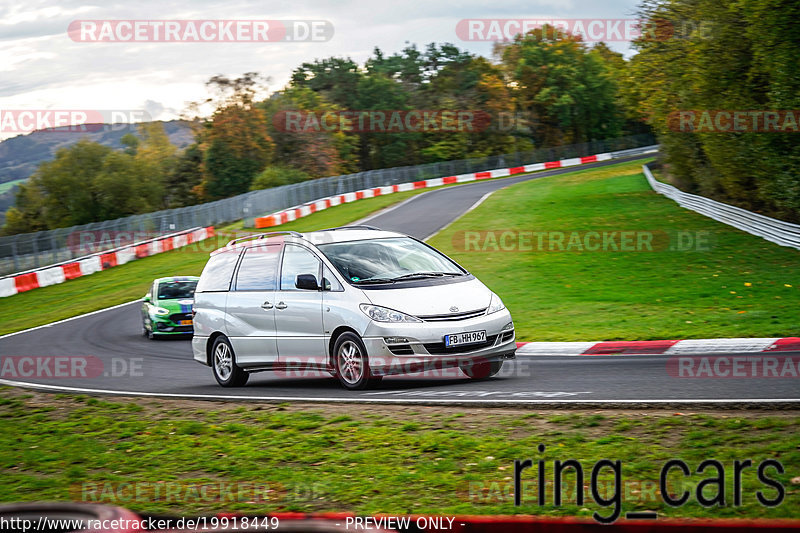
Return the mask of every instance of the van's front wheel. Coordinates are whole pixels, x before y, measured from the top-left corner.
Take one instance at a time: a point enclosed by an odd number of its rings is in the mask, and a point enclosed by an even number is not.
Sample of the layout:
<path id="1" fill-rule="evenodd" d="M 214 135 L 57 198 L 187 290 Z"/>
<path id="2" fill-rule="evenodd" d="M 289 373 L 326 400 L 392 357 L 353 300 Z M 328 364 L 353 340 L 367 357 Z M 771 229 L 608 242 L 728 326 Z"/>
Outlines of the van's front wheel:
<path id="1" fill-rule="evenodd" d="M 359 390 L 367 388 L 375 380 L 371 375 L 367 354 L 361 339 L 353 333 L 344 332 L 337 340 L 334 346 L 334 363 L 336 376 L 344 387 L 351 390 Z"/>
<path id="2" fill-rule="evenodd" d="M 236 365 L 234 353 L 229 341 L 224 337 L 218 337 L 215 341 L 212 348 L 212 368 L 215 379 L 222 387 L 237 387 L 245 385 L 249 379 L 249 374 Z"/>

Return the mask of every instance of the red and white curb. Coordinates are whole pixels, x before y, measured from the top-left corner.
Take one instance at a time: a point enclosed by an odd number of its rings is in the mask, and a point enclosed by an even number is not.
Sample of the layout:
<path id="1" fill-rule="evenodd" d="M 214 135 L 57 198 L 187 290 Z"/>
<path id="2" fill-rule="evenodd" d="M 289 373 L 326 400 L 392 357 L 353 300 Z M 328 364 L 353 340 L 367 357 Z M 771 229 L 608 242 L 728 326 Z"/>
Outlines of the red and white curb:
<path id="1" fill-rule="evenodd" d="M 572 356 L 595 355 L 692 355 L 743 353 L 768 353 L 800 351 L 800 337 L 786 337 L 782 338 L 736 338 L 673 340 L 632 341 L 580 342 L 517 342 L 517 356 Z"/>
<path id="2" fill-rule="evenodd" d="M 458 183 L 464 183 L 478 180 L 503 177 L 551 169 L 568 167 L 614 159 L 614 153 L 603 153 L 584 157 L 572 158 L 555 161 L 531 164 L 522 166 L 505 168 L 438 178 L 372 188 L 324 198 L 272 214 L 255 218 L 254 224 L 256 228 L 267 228 L 287 223 L 325 209 L 366 198 L 370 198 L 395 193 Z"/>
<path id="3" fill-rule="evenodd" d="M 83 258 L 77 261 L 56 265 L 25 273 L 0 279 L 0 297 L 6 297 L 38 288 L 61 283 L 65 281 L 85 276 L 120 265 L 127 263 L 135 259 L 154 255 L 175 249 L 213 237 L 215 233 L 213 226 L 188 231 L 140 243 L 133 244 L 111 251 L 94 254 Z"/>

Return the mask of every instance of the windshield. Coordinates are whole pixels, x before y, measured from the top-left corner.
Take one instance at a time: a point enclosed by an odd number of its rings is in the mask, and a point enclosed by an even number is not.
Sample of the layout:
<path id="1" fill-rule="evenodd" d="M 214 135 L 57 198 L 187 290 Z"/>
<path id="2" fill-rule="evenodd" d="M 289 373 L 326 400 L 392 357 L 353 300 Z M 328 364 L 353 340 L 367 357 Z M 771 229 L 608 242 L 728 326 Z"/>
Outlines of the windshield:
<path id="1" fill-rule="evenodd" d="M 401 279 L 462 275 L 466 272 L 447 257 L 419 241 L 406 237 L 391 238 L 323 244 L 318 247 L 346 279 L 353 283 L 392 282 Z"/>
<path id="2" fill-rule="evenodd" d="M 190 281 L 167 281 L 159 283 L 158 290 L 158 300 L 171 299 L 193 298 L 197 282 L 195 279 Z"/>

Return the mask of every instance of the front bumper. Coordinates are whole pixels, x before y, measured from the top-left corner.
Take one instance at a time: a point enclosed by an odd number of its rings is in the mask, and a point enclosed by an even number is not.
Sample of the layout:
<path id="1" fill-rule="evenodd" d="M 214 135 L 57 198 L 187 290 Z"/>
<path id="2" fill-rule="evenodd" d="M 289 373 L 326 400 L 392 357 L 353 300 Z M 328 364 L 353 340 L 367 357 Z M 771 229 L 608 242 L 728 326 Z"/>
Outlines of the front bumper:
<path id="1" fill-rule="evenodd" d="M 191 339 L 193 358 L 196 362 L 199 362 L 207 366 L 210 366 L 207 351 L 208 337 L 202 337 L 195 335 Z"/>
<path id="2" fill-rule="evenodd" d="M 194 329 L 193 324 L 186 325 L 182 325 L 174 322 L 168 318 L 155 317 L 151 317 L 150 322 L 153 333 L 158 335 L 165 334 L 185 335 L 193 333 Z"/>
<path id="3" fill-rule="evenodd" d="M 510 313 L 505 309 L 491 315 L 485 315 L 467 320 L 455 321 L 394 324 L 371 322 L 363 338 L 372 373 L 379 376 L 414 373 L 457 367 L 468 367 L 476 364 L 500 361 L 515 358 L 516 345 L 512 319 Z M 487 341 L 480 344 L 446 348 L 443 340 L 445 335 L 481 330 L 486 330 Z M 387 344 L 387 337 L 391 342 Z"/>

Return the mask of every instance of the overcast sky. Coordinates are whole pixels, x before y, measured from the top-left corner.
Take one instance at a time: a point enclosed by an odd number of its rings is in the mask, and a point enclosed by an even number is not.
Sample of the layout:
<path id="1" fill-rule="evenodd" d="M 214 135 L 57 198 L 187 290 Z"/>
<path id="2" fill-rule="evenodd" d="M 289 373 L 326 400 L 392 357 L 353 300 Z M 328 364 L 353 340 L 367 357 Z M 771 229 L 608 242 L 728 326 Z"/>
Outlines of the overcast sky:
<path id="1" fill-rule="evenodd" d="M 410 42 L 421 48 L 429 42 L 448 42 L 490 58 L 492 42 L 463 41 L 456 32 L 456 24 L 463 19 L 633 19 L 637 0 L 544 0 L 508 1 L 438 0 L 387 2 L 369 0 L 272 2 L 239 0 L 225 2 L 168 0 L 123 2 L 118 0 L 87 2 L 75 0 L 14 2 L 5 0 L 0 6 L 0 110 L 47 109 L 146 110 L 153 119 L 175 119 L 190 101 L 199 101 L 209 96 L 203 83 L 216 74 L 235 76 L 251 70 L 270 77 L 269 90 L 281 89 L 288 81 L 291 71 L 302 62 L 332 56 L 348 56 L 362 64 L 376 45 L 389 54 L 400 50 Z M 332 23 L 334 36 L 327 42 L 269 42 L 265 43 L 223 42 L 75 42 L 66 30 L 75 20 L 207 20 L 211 19 L 286 20 L 323 20 Z M 628 42 L 609 43 L 618 51 L 630 53 Z M 1 131 L 0 139 L 15 135 Z"/>

